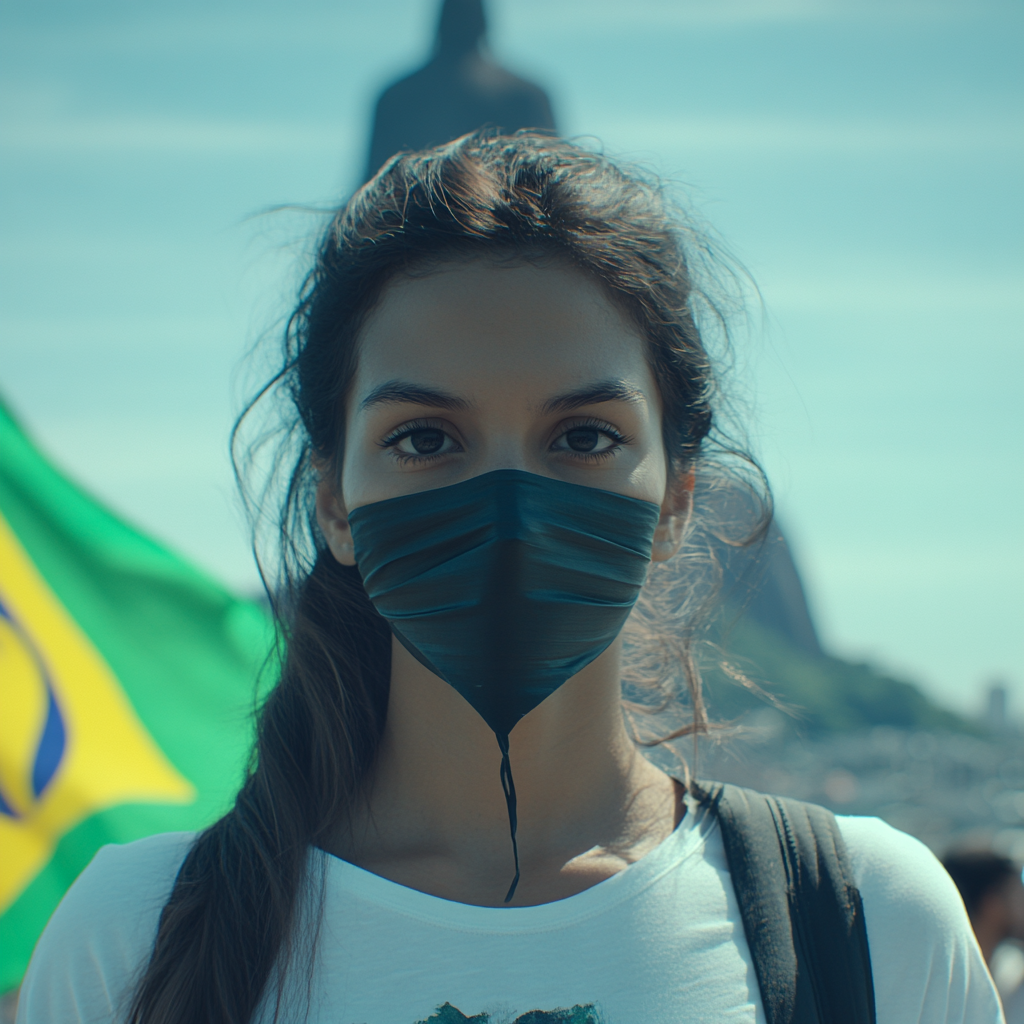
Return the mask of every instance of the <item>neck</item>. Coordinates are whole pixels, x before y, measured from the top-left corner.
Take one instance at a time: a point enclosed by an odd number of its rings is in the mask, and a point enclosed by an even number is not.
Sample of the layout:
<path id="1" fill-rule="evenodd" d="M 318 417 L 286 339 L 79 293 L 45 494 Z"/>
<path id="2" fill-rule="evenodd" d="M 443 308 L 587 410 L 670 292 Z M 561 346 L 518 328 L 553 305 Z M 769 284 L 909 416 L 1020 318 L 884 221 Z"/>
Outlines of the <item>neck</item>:
<path id="1" fill-rule="evenodd" d="M 499 777 L 501 754 L 493 732 L 453 688 L 424 668 L 396 641 L 394 647 L 387 723 L 366 800 L 338 830 L 329 851 L 406 885 L 463 902 L 499 904 L 513 872 L 507 809 Z M 671 781 L 640 756 L 625 730 L 620 704 L 621 642 L 617 642 L 518 723 L 510 737 L 510 759 L 518 800 L 518 834 L 522 879 L 515 903 L 545 902 L 584 888 L 642 855 L 669 833 L 677 821 L 678 796 Z"/>

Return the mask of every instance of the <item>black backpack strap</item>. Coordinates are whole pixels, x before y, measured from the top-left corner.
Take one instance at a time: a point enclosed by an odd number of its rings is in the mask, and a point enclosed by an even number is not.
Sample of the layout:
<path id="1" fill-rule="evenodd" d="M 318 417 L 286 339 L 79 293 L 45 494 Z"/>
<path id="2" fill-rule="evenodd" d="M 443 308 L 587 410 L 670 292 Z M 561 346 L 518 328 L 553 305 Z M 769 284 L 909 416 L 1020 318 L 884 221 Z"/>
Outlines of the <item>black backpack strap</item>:
<path id="1" fill-rule="evenodd" d="M 855 886 L 844 844 L 833 814 L 824 808 L 799 801 L 769 796 L 728 784 L 691 783 L 691 793 L 717 815 L 725 851 L 761 993 L 767 1024 L 875 1024 L 876 1019 L 870 957 L 861 898 Z"/>

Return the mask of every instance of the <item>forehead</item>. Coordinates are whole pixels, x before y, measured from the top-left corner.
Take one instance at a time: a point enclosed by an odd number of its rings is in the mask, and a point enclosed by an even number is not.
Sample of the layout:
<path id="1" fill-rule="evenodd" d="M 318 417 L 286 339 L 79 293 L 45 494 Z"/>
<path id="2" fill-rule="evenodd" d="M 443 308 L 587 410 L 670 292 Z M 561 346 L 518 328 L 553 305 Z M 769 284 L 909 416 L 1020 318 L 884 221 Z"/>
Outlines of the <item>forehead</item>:
<path id="1" fill-rule="evenodd" d="M 360 333 L 358 365 L 354 385 L 356 395 L 395 375 L 452 390 L 486 384 L 555 392 L 573 384 L 611 377 L 630 380 L 646 390 L 651 384 L 645 344 L 637 329 L 593 277 L 576 268 L 560 263 L 506 265 L 479 260 L 442 266 L 417 276 L 402 276 L 389 283 Z"/>

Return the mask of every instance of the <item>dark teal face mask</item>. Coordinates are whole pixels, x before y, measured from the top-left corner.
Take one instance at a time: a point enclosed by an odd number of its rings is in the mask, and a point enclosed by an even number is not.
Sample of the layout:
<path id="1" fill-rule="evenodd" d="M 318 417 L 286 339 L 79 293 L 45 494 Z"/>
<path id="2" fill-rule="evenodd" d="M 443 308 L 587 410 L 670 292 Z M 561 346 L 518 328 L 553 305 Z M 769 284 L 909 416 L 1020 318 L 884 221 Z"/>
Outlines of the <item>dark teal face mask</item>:
<path id="1" fill-rule="evenodd" d="M 595 659 L 616 639 L 638 596 L 647 574 L 659 506 L 616 493 L 513 470 L 499 470 L 450 486 L 389 499 L 354 509 L 350 517 L 356 559 L 368 596 L 405 648 L 432 672 L 453 686 L 495 731 L 502 754 L 502 778 L 515 837 L 515 802 L 508 757 L 508 737 L 517 722 L 571 677 Z"/>

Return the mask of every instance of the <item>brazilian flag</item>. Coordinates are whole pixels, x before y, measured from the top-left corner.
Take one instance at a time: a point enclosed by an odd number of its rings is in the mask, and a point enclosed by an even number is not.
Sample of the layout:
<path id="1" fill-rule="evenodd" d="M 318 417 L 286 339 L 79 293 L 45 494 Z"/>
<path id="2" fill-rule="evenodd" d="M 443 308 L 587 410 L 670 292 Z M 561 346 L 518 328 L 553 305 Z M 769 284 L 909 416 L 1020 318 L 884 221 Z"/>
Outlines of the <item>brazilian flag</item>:
<path id="1" fill-rule="evenodd" d="M 128 842 L 156 832 L 200 829 L 224 812 L 239 784 L 251 738 L 256 684 L 272 646 L 270 622 L 259 604 L 234 597 L 202 573 L 121 521 L 50 466 L 0 403 L 0 993 L 19 984 L 37 938 L 68 887 L 102 844 Z"/>

